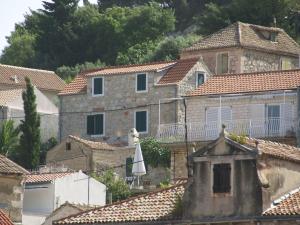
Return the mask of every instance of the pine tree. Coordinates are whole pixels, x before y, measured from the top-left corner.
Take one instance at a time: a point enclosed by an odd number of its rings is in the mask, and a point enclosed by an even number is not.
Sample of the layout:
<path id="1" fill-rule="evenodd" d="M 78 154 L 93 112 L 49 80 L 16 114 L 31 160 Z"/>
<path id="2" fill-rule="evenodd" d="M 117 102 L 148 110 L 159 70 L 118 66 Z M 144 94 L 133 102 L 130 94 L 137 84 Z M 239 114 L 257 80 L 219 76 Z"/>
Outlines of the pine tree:
<path id="1" fill-rule="evenodd" d="M 24 91 L 22 95 L 24 106 L 25 120 L 21 120 L 20 129 L 22 133 L 20 137 L 20 146 L 21 160 L 20 164 L 24 167 L 28 169 L 32 169 L 36 168 L 39 164 L 40 152 L 40 117 L 37 112 L 36 97 L 34 93 L 34 88 L 29 78 L 26 77 L 25 82 L 26 80 L 26 91 Z"/>

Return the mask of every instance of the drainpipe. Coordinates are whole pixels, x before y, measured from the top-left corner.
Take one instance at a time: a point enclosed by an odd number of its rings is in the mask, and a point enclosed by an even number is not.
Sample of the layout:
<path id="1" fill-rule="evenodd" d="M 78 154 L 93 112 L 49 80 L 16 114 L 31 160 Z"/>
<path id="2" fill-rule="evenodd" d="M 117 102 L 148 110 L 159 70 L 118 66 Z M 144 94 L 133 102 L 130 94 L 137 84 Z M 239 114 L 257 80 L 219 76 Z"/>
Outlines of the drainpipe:
<path id="1" fill-rule="evenodd" d="M 297 146 L 300 147 L 300 87 L 298 87 L 297 90 L 297 123 L 296 134 Z"/>
<path id="2" fill-rule="evenodd" d="M 187 120 L 187 111 L 186 100 L 187 99 L 183 98 L 184 110 L 184 115 L 185 137 L 186 153 L 186 158 L 187 174 L 188 178 L 190 177 L 189 164 L 189 157 L 188 142 Z"/>

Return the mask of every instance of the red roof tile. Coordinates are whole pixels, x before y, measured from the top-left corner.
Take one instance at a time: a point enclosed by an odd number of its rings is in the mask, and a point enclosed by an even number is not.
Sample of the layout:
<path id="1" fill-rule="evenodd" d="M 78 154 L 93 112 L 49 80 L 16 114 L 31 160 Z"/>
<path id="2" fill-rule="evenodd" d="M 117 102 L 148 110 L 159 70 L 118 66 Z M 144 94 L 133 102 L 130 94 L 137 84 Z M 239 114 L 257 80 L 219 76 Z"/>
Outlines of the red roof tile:
<path id="1" fill-rule="evenodd" d="M 281 201 L 265 211 L 263 214 L 265 216 L 283 216 L 300 215 L 300 190 L 298 189 L 286 195 L 281 198 L 282 199 Z"/>
<path id="2" fill-rule="evenodd" d="M 204 84 L 200 86 L 195 90 L 188 94 L 188 96 L 216 95 L 225 94 L 234 94 L 239 93 L 258 92 L 268 91 L 283 90 L 287 90 L 296 89 L 300 84 L 300 68 L 295 70 L 269 71 L 265 72 L 261 72 L 238 74 L 232 74 L 216 75 L 209 79 Z"/>
<path id="3" fill-rule="evenodd" d="M 1 84 L 10 85 L 17 87 L 24 87 L 26 83 L 25 82 L 25 77 L 31 78 L 30 79 L 33 85 L 35 85 L 38 89 L 43 90 L 59 91 L 63 90 L 65 86 L 65 82 L 57 75 L 52 71 L 34 69 L 7 65 L 0 64 L 0 82 Z M 16 77 L 17 81 L 16 83 L 15 79 Z"/>
<path id="4" fill-rule="evenodd" d="M 13 223 L 7 215 L 0 209 L 0 225 L 14 225 Z"/>
<path id="5" fill-rule="evenodd" d="M 33 174 L 27 175 L 26 178 L 25 182 L 28 183 L 40 183 L 53 181 L 53 180 L 67 176 L 73 173 L 71 172 L 62 172 L 58 173 L 49 173 Z"/>
<path id="6" fill-rule="evenodd" d="M 86 92 L 87 84 L 87 79 L 84 75 L 80 74 L 78 75 L 77 75 L 73 81 L 65 86 L 65 87 L 60 93 L 59 91 L 59 95 L 64 95 L 79 94 L 84 93 Z"/>
<path id="7" fill-rule="evenodd" d="M 0 173 L 5 174 L 29 174 L 29 172 L 22 167 L 12 161 L 4 156 L 0 154 Z"/>
<path id="8" fill-rule="evenodd" d="M 199 60 L 199 58 L 191 58 L 187 59 L 182 59 L 177 61 L 175 65 L 171 67 L 163 77 L 159 80 L 158 84 L 166 84 L 177 83 L 183 79 L 186 75 Z"/>
<path id="9" fill-rule="evenodd" d="M 185 189 L 185 184 L 180 184 L 169 188 L 139 196 L 131 198 L 102 207 L 90 210 L 83 212 L 77 214 L 54 222 L 54 224 L 78 224 L 111 223 L 134 222 L 167 220 L 176 219 L 172 213 L 174 211 L 178 197 L 182 197 Z"/>

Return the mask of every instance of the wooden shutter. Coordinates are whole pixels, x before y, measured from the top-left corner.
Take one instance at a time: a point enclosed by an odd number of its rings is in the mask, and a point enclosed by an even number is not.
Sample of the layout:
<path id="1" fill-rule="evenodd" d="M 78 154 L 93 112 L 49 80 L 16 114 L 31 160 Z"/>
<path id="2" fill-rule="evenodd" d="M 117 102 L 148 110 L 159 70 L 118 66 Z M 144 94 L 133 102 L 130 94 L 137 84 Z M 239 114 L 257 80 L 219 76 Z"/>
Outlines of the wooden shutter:
<path id="1" fill-rule="evenodd" d="M 223 53 L 222 56 L 222 73 L 228 73 L 228 53 Z"/>
<path id="2" fill-rule="evenodd" d="M 94 133 L 94 116 L 92 115 L 88 115 L 87 118 L 87 134 L 89 135 L 93 135 Z"/>
<path id="3" fill-rule="evenodd" d="M 140 112 L 136 112 L 136 130 L 139 132 L 146 132 L 147 130 L 147 111 L 138 111 Z"/>
<path id="4" fill-rule="evenodd" d="M 147 83 L 146 85 L 147 81 L 146 74 L 138 74 L 137 77 L 137 91 L 143 91 L 147 89 Z"/>
<path id="5" fill-rule="evenodd" d="M 294 122 L 293 119 L 295 118 L 294 111 L 294 105 L 291 103 L 282 103 L 284 104 L 280 104 L 280 123 L 281 131 L 285 133 L 282 133 L 285 135 L 287 131 L 292 131 L 294 126 Z"/>
<path id="6" fill-rule="evenodd" d="M 132 175 L 132 171 L 133 159 L 131 157 L 127 157 L 129 158 L 126 158 L 126 177 L 131 177 Z"/>
<path id="7" fill-rule="evenodd" d="M 230 121 L 232 118 L 232 110 L 230 106 L 225 106 L 221 108 L 221 120 L 224 121 Z"/>
<path id="8" fill-rule="evenodd" d="M 104 127 L 103 114 L 97 114 L 99 115 L 95 115 L 95 131 L 94 131 L 96 135 L 102 135 L 103 133 Z"/>
<path id="9" fill-rule="evenodd" d="M 206 123 L 217 122 L 219 117 L 219 107 L 208 107 L 206 110 Z"/>
<path id="10" fill-rule="evenodd" d="M 215 164 L 213 170 L 213 192 L 216 193 L 226 193 L 230 192 L 231 188 L 231 165 L 229 164 Z"/>
<path id="11" fill-rule="evenodd" d="M 103 78 L 94 78 L 93 81 L 93 89 L 94 93 L 92 94 L 96 95 L 103 94 Z"/>

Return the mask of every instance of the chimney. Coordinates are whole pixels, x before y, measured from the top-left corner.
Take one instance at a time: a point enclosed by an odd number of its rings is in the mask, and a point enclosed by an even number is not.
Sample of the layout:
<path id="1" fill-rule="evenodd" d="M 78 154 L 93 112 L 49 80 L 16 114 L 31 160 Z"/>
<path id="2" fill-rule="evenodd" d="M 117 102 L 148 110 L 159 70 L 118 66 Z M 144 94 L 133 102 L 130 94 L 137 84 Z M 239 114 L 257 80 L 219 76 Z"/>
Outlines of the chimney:
<path id="1" fill-rule="evenodd" d="M 139 134 L 135 128 L 134 128 L 130 129 L 130 130 L 128 134 L 128 146 L 130 147 L 134 147 L 135 145 L 139 140 Z"/>

